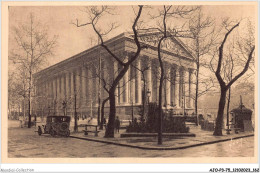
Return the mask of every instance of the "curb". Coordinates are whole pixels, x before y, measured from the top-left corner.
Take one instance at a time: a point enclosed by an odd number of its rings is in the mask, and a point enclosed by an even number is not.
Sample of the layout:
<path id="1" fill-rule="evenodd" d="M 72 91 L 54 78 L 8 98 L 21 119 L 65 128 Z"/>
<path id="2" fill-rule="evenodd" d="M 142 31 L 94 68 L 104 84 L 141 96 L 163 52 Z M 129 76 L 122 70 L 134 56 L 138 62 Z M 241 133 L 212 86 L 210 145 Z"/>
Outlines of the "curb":
<path id="1" fill-rule="evenodd" d="M 158 133 L 140 133 L 142 134 L 136 133 L 122 133 L 120 136 L 120 138 L 135 137 L 157 137 L 158 135 Z M 194 137 L 197 136 L 193 133 L 162 133 L 162 137 Z"/>
<path id="2" fill-rule="evenodd" d="M 242 138 L 251 137 L 255 135 L 253 134 L 249 134 L 251 135 L 240 136 L 232 138 L 230 138 L 219 140 L 214 141 L 206 142 L 190 145 L 179 147 L 145 147 L 136 145 L 124 144 L 116 142 L 101 140 L 88 138 L 84 137 L 85 138 L 81 137 L 71 136 L 69 137 L 82 140 L 85 140 L 90 141 L 103 143 L 116 145 L 125 147 L 136 148 L 146 150 L 176 150 L 185 149 L 193 147 L 201 146 L 211 144 L 233 140 Z"/>

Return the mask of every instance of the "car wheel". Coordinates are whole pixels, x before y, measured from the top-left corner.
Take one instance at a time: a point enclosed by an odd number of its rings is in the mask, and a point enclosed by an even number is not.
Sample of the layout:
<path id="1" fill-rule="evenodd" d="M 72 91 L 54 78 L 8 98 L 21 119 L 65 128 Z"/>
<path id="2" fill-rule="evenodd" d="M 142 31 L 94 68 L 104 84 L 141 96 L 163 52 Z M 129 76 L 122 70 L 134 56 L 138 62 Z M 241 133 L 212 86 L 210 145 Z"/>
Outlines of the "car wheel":
<path id="1" fill-rule="evenodd" d="M 62 123 L 61 123 L 59 128 L 60 128 L 61 131 L 66 131 L 69 127 L 68 123 L 64 122 Z"/>
<path id="2" fill-rule="evenodd" d="M 38 135 L 41 136 L 42 132 L 41 128 L 42 127 L 38 126 Z"/>

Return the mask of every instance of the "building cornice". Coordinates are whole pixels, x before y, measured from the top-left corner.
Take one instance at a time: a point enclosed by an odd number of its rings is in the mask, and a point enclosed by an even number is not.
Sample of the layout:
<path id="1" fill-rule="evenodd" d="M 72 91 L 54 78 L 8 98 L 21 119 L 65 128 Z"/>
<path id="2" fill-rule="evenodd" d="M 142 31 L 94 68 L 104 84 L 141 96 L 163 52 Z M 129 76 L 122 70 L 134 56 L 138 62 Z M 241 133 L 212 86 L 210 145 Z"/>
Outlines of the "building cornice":
<path id="1" fill-rule="evenodd" d="M 62 66 L 66 66 L 68 64 L 73 64 L 71 63 L 81 58 L 86 55 L 90 54 L 100 49 L 101 49 L 100 45 L 96 45 L 96 46 L 90 48 L 71 57 L 53 65 L 46 68 L 34 74 L 34 78 L 36 78 L 40 77 L 40 76 L 50 72 L 51 71 L 55 72 L 57 70 L 54 70 Z M 108 47 L 115 46 L 115 44 L 119 44 L 118 45 L 122 43 L 125 44 L 124 42 L 127 41 L 134 43 L 134 40 L 130 32 L 124 32 L 104 42 L 104 44 L 108 46 Z M 176 54 L 173 52 L 163 49 L 162 48 L 162 53 L 163 53 L 186 60 L 191 61 L 195 61 L 193 56 L 183 46 L 177 39 L 175 39 L 178 44 L 186 51 L 187 51 L 191 58 Z M 146 46 L 154 51 L 158 50 L 156 49 L 158 48 L 154 46 L 146 43 L 142 41 L 140 41 L 141 44 Z M 103 48 L 102 53 L 107 52 Z M 124 50 L 122 51 L 127 51 L 124 47 Z"/>

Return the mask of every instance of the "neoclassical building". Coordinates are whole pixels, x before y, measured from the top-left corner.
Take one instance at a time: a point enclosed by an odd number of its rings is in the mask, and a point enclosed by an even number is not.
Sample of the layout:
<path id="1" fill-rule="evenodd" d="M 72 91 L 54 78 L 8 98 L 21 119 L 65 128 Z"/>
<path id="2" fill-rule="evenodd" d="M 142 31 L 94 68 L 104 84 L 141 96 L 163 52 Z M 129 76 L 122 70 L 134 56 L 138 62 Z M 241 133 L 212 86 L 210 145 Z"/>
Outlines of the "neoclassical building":
<path id="1" fill-rule="evenodd" d="M 63 115 L 64 113 L 73 116 L 76 108 L 79 115 L 91 115 L 96 116 L 99 103 L 103 101 L 108 95 L 105 88 L 109 88 L 109 86 L 121 67 L 119 63 L 112 58 L 105 49 L 100 46 L 95 46 L 91 48 L 34 74 L 34 82 L 36 87 L 34 101 L 35 106 L 34 111 L 49 114 Z M 158 94 L 160 69 L 157 52 L 156 39 L 158 38 L 156 34 L 151 34 L 140 36 L 140 43 L 147 45 L 147 48 L 142 50 L 139 57 L 136 59 L 119 84 L 116 90 L 117 115 L 129 115 L 134 106 L 135 111 L 141 106 L 144 100 L 151 102 L 158 102 Z M 193 80 L 195 60 L 191 53 L 179 39 L 173 38 L 169 38 L 163 44 L 162 51 L 165 73 L 166 73 L 163 88 L 163 105 L 165 109 L 172 109 L 176 114 L 183 113 L 183 109 L 188 113 L 192 113 L 194 109 L 194 101 L 193 97 L 195 88 Z M 132 35 L 128 33 L 123 33 L 105 42 L 106 45 L 117 55 L 125 61 L 135 52 L 136 48 Z M 106 105 L 106 109 L 109 107 L 109 101 Z"/>

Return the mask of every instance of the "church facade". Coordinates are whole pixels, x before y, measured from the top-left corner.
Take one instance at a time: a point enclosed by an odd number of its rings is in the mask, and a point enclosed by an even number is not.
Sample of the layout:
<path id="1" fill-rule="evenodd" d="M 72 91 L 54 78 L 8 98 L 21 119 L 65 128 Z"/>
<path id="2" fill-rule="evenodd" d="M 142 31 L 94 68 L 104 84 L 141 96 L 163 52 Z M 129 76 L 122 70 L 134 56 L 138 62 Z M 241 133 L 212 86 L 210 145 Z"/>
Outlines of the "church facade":
<path id="1" fill-rule="evenodd" d="M 34 107 L 34 111 L 43 114 L 68 115 L 73 116 L 76 109 L 78 115 L 96 116 L 99 106 L 104 99 L 108 97 L 107 90 L 121 67 L 119 63 L 113 59 L 105 49 L 100 46 L 95 46 L 72 57 L 65 60 L 40 71 L 33 75 L 35 87 Z M 145 36 L 140 37 L 141 44 L 145 44 L 147 48 L 142 50 L 139 56 L 132 64 L 123 78 L 118 85 L 115 93 L 116 97 L 117 115 L 129 115 L 134 108 L 136 114 L 141 105 L 150 102 L 158 102 L 160 70 L 157 52 L 156 41 L 156 35 Z M 195 91 L 194 78 L 194 71 L 195 61 L 192 55 L 181 41 L 175 38 L 172 38 L 165 41 L 162 48 L 162 54 L 165 72 L 165 78 L 163 86 L 162 103 L 164 109 L 171 109 L 177 114 L 182 114 L 183 110 L 190 115 L 194 110 L 194 95 Z M 136 48 L 133 38 L 131 34 L 123 33 L 105 42 L 112 52 L 125 61 L 135 52 Z M 108 111 L 109 102 L 108 101 L 105 106 Z"/>

